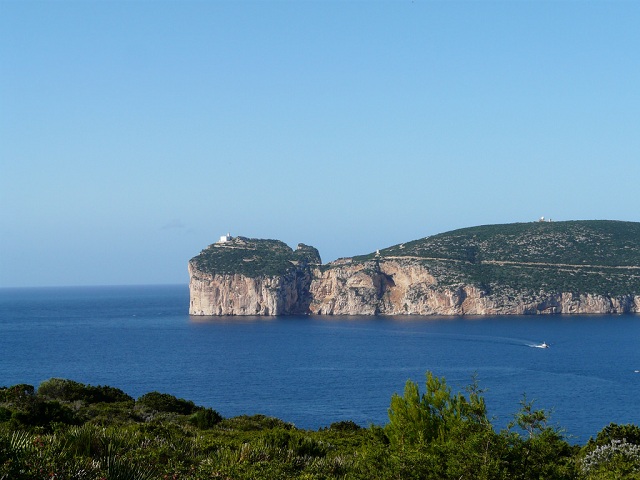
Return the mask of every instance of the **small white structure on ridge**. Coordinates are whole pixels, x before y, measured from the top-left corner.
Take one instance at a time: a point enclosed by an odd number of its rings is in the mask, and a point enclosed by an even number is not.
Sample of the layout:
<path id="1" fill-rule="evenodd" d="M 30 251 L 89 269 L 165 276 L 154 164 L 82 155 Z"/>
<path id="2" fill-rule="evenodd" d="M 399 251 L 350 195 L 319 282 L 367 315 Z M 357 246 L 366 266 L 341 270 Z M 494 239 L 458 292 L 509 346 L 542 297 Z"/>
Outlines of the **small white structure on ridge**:
<path id="1" fill-rule="evenodd" d="M 217 242 L 220 243 L 225 243 L 231 240 L 232 240 L 233 237 L 229 234 L 231 233 L 227 233 L 227 235 L 225 235 L 221 236 L 219 241 Z"/>

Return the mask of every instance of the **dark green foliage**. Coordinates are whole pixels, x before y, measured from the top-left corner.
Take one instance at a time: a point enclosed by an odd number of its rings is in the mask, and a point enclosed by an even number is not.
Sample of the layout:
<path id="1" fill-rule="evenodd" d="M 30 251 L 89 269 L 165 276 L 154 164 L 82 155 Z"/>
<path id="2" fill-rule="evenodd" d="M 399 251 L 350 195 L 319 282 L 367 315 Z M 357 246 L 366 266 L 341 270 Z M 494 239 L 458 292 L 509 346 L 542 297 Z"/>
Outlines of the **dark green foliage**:
<path id="1" fill-rule="evenodd" d="M 138 421 L 142 418 L 134 408 L 134 401 L 105 403 L 87 404 L 82 411 L 83 419 L 87 422 L 96 425 L 104 425 L 102 426 L 131 423 L 133 421 Z"/>
<path id="2" fill-rule="evenodd" d="M 250 277 L 285 275 L 309 264 L 320 264 L 320 258 L 318 251 L 314 248 L 300 243 L 297 250 L 293 250 L 283 242 L 276 240 L 251 239 L 242 237 L 237 237 L 228 242 L 212 244 L 191 260 L 198 269 L 204 272 L 214 274 L 240 274 Z"/>
<path id="3" fill-rule="evenodd" d="M 536 222 L 472 227 L 440 234 L 380 250 L 380 257 L 373 254 L 353 258 L 361 262 L 392 257 L 404 257 L 426 265 L 442 287 L 453 286 L 465 283 L 476 285 L 488 293 L 506 293 L 510 290 L 537 292 L 573 292 L 610 295 L 640 294 L 640 223 L 612 221 L 570 221 L 566 222 Z"/>
<path id="4" fill-rule="evenodd" d="M 614 423 L 611 423 L 598 433 L 595 442 L 591 441 L 589 442 L 600 446 L 609 444 L 615 440 L 626 441 L 633 444 L 640 445 L 640 427 L 636 425 L 630 424 L 619 425 Z"/>
<path id="5" fill-rule="evenodd" d="M 426 383 L 426 392 L 420 396 L 418 385 L 410 381 L 406 385 L 403 397 L 396 394 L 392 397 L 389 413 L 390 422 L 387 426 L 387 434 L 392 444 L 402 449 L 406 446 L 413 447 L 428 444 L 437 439 L 441 440 L 449 436 L 450 432 L 462 425 L 476 429 L 492 429 L 486 414 L 486 407 L 476 383 L 469 390 L 469 399 L 460 393 L 454 395 L 446 384 L 445 378 L 436 378 L 428 371 Z"/>
<path id="6" fill-rule="evenodd" d="M 29 429 L 37 427 L 45 431 L 50 431 L 56 423 L 71 424 L 78 424 L 80 420 L 71 408 L 57 401 L 51 401 L 45 397 L 37 394 L 33 386 L 25 384 L 20 384 L 10 387 L 3 387 L 0 391 L 0 421 L 10 421 L 13 426 Z"/>
<path id="7" fill-rule="evenodd" d="M 321 264 L 321 258 L 318 250 L 314 247 L 300 243 L 294 253 L 295 258 L 296 256 L 296 261 L 304 263 L 313 264 Z"/>
<path id="8" fill-rule="evenodd" d="M 33 402 L 23 405 L 21 409 L 13 412 L 11 419 L 19 425 L 27 427 L 43 427 L 45 431 L 51 431 L 53 425 L 58 423 L 67 424 L 78 424 L 79 420 L 73 411 L 67 406 L 55 401 L 47 401 L 41 398 L 34 398 Z"/>
<path id="9" fill-rule="evenodd" d="M 223 420 L 220 426 L 224 428 L 232 429 L 240 431 L 259 431 L 273 429 L 289 429 L 294 428 L 293 425 L 276 418 L 258 414 L 249 416 L 245 415 Z"/>
<path id="10" fill-rule="evenodd" d="M 438 478 L 442 479 L 467 478 L 502 478 L 505 474 L 503 459 L 506 453 L 505 442 L 493 429 L 487 417 L 485 404 L 478 386 L 475 382 L 468 389 L 468 397 L 460 393 L 453 394 L 443 378 L 434 377 L 429 371 L 426 383 L 426 392 L 420 396 L 418 385 L 407 381 L 403 397 L 394 394 L 389 411 L 389 424 L 384 428 L 390 443 L 390 466 L 400 478 Z"/>
<path id="11" fill-rule="evenodd" d="M 29 402 L 35 395 L 35 389 L 32 385 L 24 384 L 20 384 L 10 387 L 0 387 L 0 402 L 10 403 L 19 405 L 25 402 Z"/>
<path id="12" fill-rule="evenodd" d="M 200 409 L 193 402 L 178 398 L 169 394 L 165 394 L 154 391 L 146 394 L 142 396 L 136 401 L 136 405 L 153 411 L 179 414 L 184 415 L 189 415 Z"/>
<path id="13" fill-rule="evenodd" d="M 38 391 L 38 395 L 53 399 L 67 401 L 83 401 L 89 403 L 98 403 L 103 402 L 108 403 L 129 401 L 134 399 L 121 390 L 110 386 L 97 386 L 85 385 L 81 383 L 70 380 L 56 378 L 52 378 L 40 384 Z"/>
<path id="14" fill-rule="evenodd" d="M 12 411 L 9 409 L 5 407 L 0 407 L 0 423 L 6 421 L 10 419 L 12 415 Z"/>
<path id="15" fill-rule="evenodd" d="M 202 430 L 212 428 L 223 420 L 222 416 L 218 412 L 214 410 L 209 408 L 205 408 L 197 411 L 196 413 L 191 416 L 189 420 L 191 424 Z"/>
<path id="16" fill-rule="evenodd" d="M 400 254 L 463 261 L 472 259 L 484 261 L 510 261 L 578 265 L 588 263 L 604 266 L 638 266 L 640 259 L 640 222 L 600 221 L 569 221 L 565 222 L 539 222 L 478 226 L 453 231 L 436 235 L 404 244 L 402 250 L 398 245 L 381 251 L 382 255 Z"/>
<path id="17" fill-rule="evenodd" d="M 414 382 L 407 382 L 403 396 L 394 395 L 390 403 L 388 425 L 363 428 L 350 421 L 337 422 L 319 431 L 300 430 L 282 420 L 261 415 L 222 419 L 215 410 L 196 406 L 191 402 L 156 392 L 141 396 L 138 402 L 128 401 L 105 403 L 62 399 L 69 385 L 74 392 L 78 385 L 67 381 L 48 382 L 36 391 L 23 385 L 2 389 L 0 431 L 0 480 L 71 479 L 81 480 L 116 479 L 120 480 L 175 479 L 185 480 L 224 479 L 360 479 L 507 480 L 640 479 L 640 429 L 634 425 L 609 425 L 584 447 L 569 445 L 559 430 L 548 425 L 548 412 L 534 409 L 525 397 L 508 430 L 495 432 L 488 418 L 481 390 L 475 380 L 463 393 L 453 393 L 445 380 L 428 373 L 424 394 Z M 147 415 L 152 404 L 157 415 Z M 77 420 L 83 425 L 69 425 Z M 97 426 L 96 417 L 104 422 Z"/>
<path id="18" fill-rule="evenodd" d="M 505 434 L 510 443 L 509 462 L 509 470 L 513 478 L 555 478 L 564 479 L 577 478 L 578 473 L 575 462 L 576 448 L 572 447 L 567 443 L 558 429 L 548 425 L 550 415 L 548 411 L 535 409 L 533 402 L 527 401 L 526 396 L 522 399 L 520 411 L 516 413 L 514 420 L 509 426 L 509 432 Z M 519 431 L 512 430 L 517 427 Z"/>
<path id="19" fill-rule="evenodd" d="M 350 420 L 344 421 L 336 422 L 332 423 L 329 427 L 330 430 L 338 431 L 341 432 L 358 431 L 362 429 L 362 427 Z"/>

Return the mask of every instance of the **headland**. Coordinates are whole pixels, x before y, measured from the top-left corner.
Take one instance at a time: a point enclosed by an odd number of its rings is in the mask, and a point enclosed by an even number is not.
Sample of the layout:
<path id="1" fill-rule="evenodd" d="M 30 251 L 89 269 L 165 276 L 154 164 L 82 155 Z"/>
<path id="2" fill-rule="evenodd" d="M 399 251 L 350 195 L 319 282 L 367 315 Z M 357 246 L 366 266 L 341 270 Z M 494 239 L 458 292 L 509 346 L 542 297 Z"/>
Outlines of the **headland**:
<path id="1" fill-rule="evenodd" d="M 324 265 L 316 248 L 301 244 L 294 250 L 281 241 L 225 236 L 189 261 L 191 315 L 278 315 L 301 314 L 332 315 L 510 315 L 533 314 L 611 314 L 640 312 L 640 223 L 603 220 L 588 221 L 536 222 L 478 226 L 451 231 L 396 245 L 364 255 L 339 259 Z"/>

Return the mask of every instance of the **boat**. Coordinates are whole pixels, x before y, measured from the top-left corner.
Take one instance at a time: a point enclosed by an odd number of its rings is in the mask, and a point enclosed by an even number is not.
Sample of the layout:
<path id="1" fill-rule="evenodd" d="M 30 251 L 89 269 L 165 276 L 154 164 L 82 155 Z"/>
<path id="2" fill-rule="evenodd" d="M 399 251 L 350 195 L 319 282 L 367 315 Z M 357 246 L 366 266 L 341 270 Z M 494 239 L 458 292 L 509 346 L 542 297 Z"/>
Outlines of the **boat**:
<path id="1" fill-rule="evenodd" d="M 546 344 L 546 342 L 543 342 L 540 346 L 539 344 L 539 348 L 549 348 L 549 346 L 550 345 Z"/>

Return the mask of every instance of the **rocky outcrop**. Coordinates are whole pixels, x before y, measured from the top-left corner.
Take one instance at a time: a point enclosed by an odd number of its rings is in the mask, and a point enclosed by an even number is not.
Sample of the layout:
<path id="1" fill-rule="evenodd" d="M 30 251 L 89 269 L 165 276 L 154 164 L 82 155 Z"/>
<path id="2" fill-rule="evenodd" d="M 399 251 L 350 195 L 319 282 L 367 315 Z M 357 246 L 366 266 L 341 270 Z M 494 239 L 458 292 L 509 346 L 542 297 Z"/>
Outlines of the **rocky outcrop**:
<path id="1" fill-rule="evenodd" d="M 189 315 L 277 315 L 301 313 L 306 313 L 310 302 L 309 293 L 309 286 L 311 282 L 311 275 L 308 269 L 301 268 L 281 276 L 269 276 L 253 278 L 240 274 L 209 274 L 201 271 L 194 265 L 189 263 L 190 283 L 190 300 Z"/>
<path id="2" fill-rule="evenodd" d="M 507 290 L 500 293 L 488 293 L 476 286 L 463 284 L 453 287 L 441 287 L 428 269 L 416 262 L 406 261 L 372 261 L 360 263 L 343 260 L 321 267 L 297 269 L 284 275 L 253 278 L 238 274 L 209 274 L 199 271 L 193 264 L 189 264 L 190 282 L 190 315 L 276 315 L 299 314 L 338 315 L 488 315 L 557 314 L 607 314 L 640 312 L 640 296 L 628 295 L 613 297 L 592 294 L 556 293 L 538 292 L 534 294 Z"/>
<path id="3" fill-rule="evenodd" d="M 191 315 L 276 315 L 299 314 L 334 315 L 480 315 L 640 313 L 640 222 L 579 221 L 574 222 L 538 223 L 472 227 L 397 245 L 372 254 L 339 260 L 323 265 L 315 248 L 300 243 L 295 251 L 281 241 L 225 236 L 189 261 Z"/>
<path id="4" fill-rule="evenodd" d="M 255 240 L 239 237 L 212 245 L 190 261 L 188 265 L 190 280 L 190 315 L 280 315 L 302 313 L 307 313 L 311 301 L 309 288 L 312 280 L 311 266 L 320 263 L 320 257 L 316 249 L 300 243 L 295 252 L 281 242 Z M 241 261 L 241 267 L 227 264 L 230 259 L 237 263 Z"/>
<path id="5" fill-rule="evenodd" d="M 324 269 L 316 269 L 310 288 L 312 300 L 309 307 L 309 313 L 331 315 L 487 315 L 640 313 L 640 295 L 627 295 L 617 297 L 589 294 L 557 293 L 539 292 L 535 294 L 507 290 L 500 293 L 490 294 L 476 286 L 464 284 L 452 288 L 439 286 L 437 281 L 428 269 L 416 262 L 406 261 L 373 261 L 363 264 L 344 262 Z"/>

